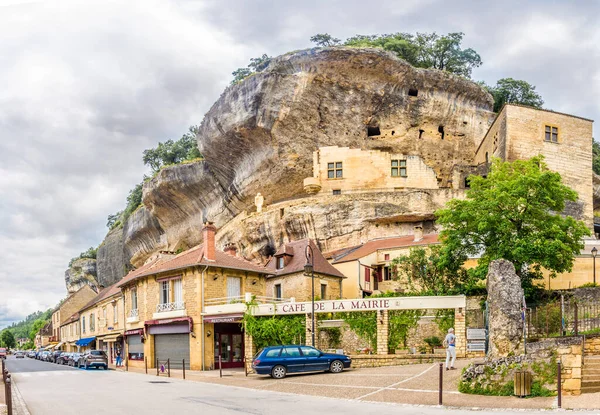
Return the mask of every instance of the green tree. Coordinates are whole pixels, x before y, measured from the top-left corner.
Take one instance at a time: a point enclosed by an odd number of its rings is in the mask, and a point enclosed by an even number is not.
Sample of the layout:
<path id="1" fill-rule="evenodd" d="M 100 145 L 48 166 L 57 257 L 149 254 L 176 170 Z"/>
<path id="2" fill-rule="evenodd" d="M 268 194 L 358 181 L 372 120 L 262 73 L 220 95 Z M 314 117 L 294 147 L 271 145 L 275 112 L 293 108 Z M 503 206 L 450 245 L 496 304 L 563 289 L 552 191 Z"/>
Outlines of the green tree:
<path id="1" fill-rule="evenodd" d="M 233 77 L 234 77 L 232 81 L 231 80 L 231 85 L 234 85 L 242 81 L 249 76 L 253 74 L 250 68 L 246 67 L 243 68 L 239 68 L 232 72 Z"/>
<path id="2" fill-rule="evenodd" d="M 149 166 L 154 172 L 158 172 L 163 167 L 167 165 L 178 164 L 190 160 L 200 158 L 201 154 L 198 148 L 196 135 L 197 135 L 199 127 L 195 126 L 191 126 L 188 131 L 178 141 L 168 140 L 164 142 L 160 142 L 156 148 L 148 149 L 144 150 L 142 159 L 145 165 Z"/>
<path id="3" fill-rule="evenodd" d="M 29 335 L 29 340 L 34 341 L 37 334 L 40 330 L 42 328 L 47 324 L 47 320 L 43 319 L 38 319 L 33 322 Z"/>
<path id="4" fill-rule="evenodd" d="M 256 58 L 251 58 L 249 63 L 247 67 L 243 68 L 239 68 L 231 73 L 234 77 L 231 83 L 232 86 L 242 81 L 246 78 L 255 73 L 263 71 L 268 66 L 272 59 L 266 53 L 261 56 Z"/>
<path id="5" fill-rule="evenodd" d="M 121 223 L 121 219 L 123 212 L 123 211 L 116 212 L 118 213 L 108 215 L 107 222 L 107 227 L 111 230 L 120 225 Z"/>
<path id="6" fill-rule="evenodd" d="M 139 183 L 130 191 L 127 197 L 127 204 L 125 209 L 123 212 L 123 217 L 126 221 L 132 213 L 142 204 L 143 188 L 143 183 Z"/>
<path id="7" fill-rule="evenodd" d="M 474 294 L 478 293 L 482 290 L 478 283 L 481 279 L 478 275 L 461 267 L 461 262 L 453 258 L 449 259 L 444 253 L 442 246 L 434 245 L 428 248 L 418 247 L 412 248 L 408 254 L 393 259 L 391 264 L 394 274 L 394 278 L 403 282 L 407 285 L 409 291 L 425 295 Z"/>
<path id="8" fill-rule="evenodd" d="M 310 41 L 314 43 L 318 46 L 325 47 L 335 46 L 340 44 L 341 40 L 333 37 L 330 35 L 326 33 L 322 34 L 317 34 L 311 37 Z"/>
<path id="9" fill-rule="evenodd" d="M 592 154 L 593 152 L 593 172 L 600 175 L 600 145 L 595 141 L 593 141 Z"/>
<path id="10" fill-rule="evenodd" d="M 16 345 L 15 337 L 11 331 L 7 329 L 3 330 L 0 336 L 0 341 L 2 342 L 3 346 L 11 349 L 15 347 Z"/>
<path id="11" fill-rule="evenodd" d="M 494 99 L 494 111 L 499 112 L 505 103 L 512 103 L 525 105 L 537 108 L 541 108 L 544 103 L 543 99 L 535 90 L 536 87 L 523 80 L 516 80 L 512 78 L 504 78 L 499 80 L 498 80 L 495 86 L 488 86 L 484 84 L 484 87 L 490 92 Z"/>
<path id="12" fill-rule="evenodd" d="M 480 55 L 474 50 L 470 48 L 465 49 L 461 46 L 464 34 L 459 32 L 440 35 L 433 33 L 419 33 L 415 35 L 408 33 L 401 33 L 378 35 L 357 35 L 346 40 L 344 45 L 355 47 L 377 47 L 394 53 L 399 57 L 416 67 L 437 69 L 446 71 L 469 78 L 473 68 L 478 67 L 482 64 Z"/>
<path id="13" fill-rule="evenodd" d="M 72 265 L 76 260 L 85 258 L 92 259 L 96 259 L 97 255 L 97 252 L 98 248 L 91 247 L 87 250 L 83 252 L 78 256 L 76 257 L 71 259 L 69 263 L 69 267 L 73 266 Z"/>
<path id="14" fill-rule="evenodd" d="M 578 196 L 576 192 L 563 184 L 560 174 L 549 170 L 541 155 L 527 160 L 518 160 L 511 163 L 494 159 L 488 177 L 470 176 L 470 187 L 464 200 L 455 199 L 448 202 L 445 209 L 436 212 L 438 224 L 443 228 L 440 237 L 443 243 L 443 254 L 447 261 L 456 261 L 462 264 L 470 256 L 480 256 L 477 268 L 479 275 L 486 275 L 489 262 L 500 258 L 512 261 L 528 295 L 533 294 L 532 281 L 542 278 L 542 268 L 548 270 L 553 277 L 558 272 L 566 272 L 572 269 L 574 258 L 584 246 L 582 238 L 590 233 L 583 222 L 562 214 L 567 202 L 575 202 Z"/>

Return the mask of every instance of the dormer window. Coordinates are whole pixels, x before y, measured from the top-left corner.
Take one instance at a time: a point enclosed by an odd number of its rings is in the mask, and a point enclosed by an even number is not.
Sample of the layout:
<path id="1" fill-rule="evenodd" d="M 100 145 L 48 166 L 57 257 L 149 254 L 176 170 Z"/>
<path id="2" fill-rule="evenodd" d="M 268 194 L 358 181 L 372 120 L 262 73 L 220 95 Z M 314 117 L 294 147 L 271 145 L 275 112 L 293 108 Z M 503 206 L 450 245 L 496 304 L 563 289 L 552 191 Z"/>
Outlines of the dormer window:
<path id="1" fill-rule="evenodd" d="M 285 265 L 285 261 L 283 256 L 277 258 L 277 269 L 283 269 Z"/>

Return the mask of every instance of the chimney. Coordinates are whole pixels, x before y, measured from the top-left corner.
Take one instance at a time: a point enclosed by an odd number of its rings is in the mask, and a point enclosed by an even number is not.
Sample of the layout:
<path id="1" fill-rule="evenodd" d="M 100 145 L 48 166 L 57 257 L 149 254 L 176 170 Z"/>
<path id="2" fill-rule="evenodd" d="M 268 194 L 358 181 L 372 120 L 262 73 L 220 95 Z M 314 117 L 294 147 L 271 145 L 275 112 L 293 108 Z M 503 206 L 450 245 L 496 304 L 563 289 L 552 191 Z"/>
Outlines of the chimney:
<path id="1" fill-rule="evenodd" d="M 423 238 L 423 229 L 422 224 L 421 224 L 414 226 L 414 242 L 417 242 L 422 240 Z"/>
<path id="2" fill-rule="evenodd" d="M 235 256 L 233 257 L 237 256 L 237 248 L 235 244 L 233 243 L 229 243 L 225 245 L 224 252 L 228 254 L 228 255 Z"/>
<path id="3" fill-rule="evenodd" d="M 212 261 L 216 261 L 216 254 L 215 235 L 217 230 L 215 226 L 210 222 L 206 222 L 202 231 L 203 233 L 204 256 L 207 260 Z"/>

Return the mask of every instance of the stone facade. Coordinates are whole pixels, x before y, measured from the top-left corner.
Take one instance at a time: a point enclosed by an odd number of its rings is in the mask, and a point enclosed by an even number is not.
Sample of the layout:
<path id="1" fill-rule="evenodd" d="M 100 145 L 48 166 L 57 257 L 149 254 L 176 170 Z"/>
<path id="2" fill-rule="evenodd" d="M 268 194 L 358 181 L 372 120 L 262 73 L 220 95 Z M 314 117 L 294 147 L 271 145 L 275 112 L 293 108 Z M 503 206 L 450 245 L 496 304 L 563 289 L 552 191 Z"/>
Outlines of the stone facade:
<path id="1" fill-rule="evenodd" d="M 266 281 L 266 295 L 269 297 L 275 297 L 275 286 L 280 284 L 281 288 L 282 298 L 293 298 L 298 302 L 311 301 L 312 287 L 312 278 L 301 273 L 295 273 L 281 276 L 269 277 Z M 340 278 L 315 273 L 314 289 L 316 299 L 330 300 L 342 298 L 342 279 Z M 322 298 L 322 286 L 325 285 L 325 298 Z"/>
<path id="2" fill-rule="evenodd" d="M 80 287 L 76 292 L 72 293 L 64 300 L 53 314 L 52 318 L 53 324 L 53 335 L 57 340 L 55 341 L 62 341 L 60 327 L 72 316 L 96 297 L 98 293 L 92 289 L 89 285 L 85 284 Z"/>
<path id="3" fill-rule="evenodd" d="M 523 160 L 542 154 L 550 169 L 561 174 L 564 183 L 579 193 L 579 205 L 567 207 L 567 213 L 583 221 L 593 230 L 593 200 L 592 143 L 592 121 L 575 116 L 511 104 L 504 106 L 493 125 L 483 139 L 475 155 L 475 164 L 486 163 L 486 157 L 491 160 L 492 155 L 506 161 Z M 545 126 L 558 128 L 558 142 L 545 139 Z"/>
<path id="4" fill-rule="evenodd" d="M 351 355 L 353 368 L 378 367 L 416 364 L 437 362 L 441 362 L 445 361 L 445 355 L 427 354 L 417 354 L 413 355 Z"/>

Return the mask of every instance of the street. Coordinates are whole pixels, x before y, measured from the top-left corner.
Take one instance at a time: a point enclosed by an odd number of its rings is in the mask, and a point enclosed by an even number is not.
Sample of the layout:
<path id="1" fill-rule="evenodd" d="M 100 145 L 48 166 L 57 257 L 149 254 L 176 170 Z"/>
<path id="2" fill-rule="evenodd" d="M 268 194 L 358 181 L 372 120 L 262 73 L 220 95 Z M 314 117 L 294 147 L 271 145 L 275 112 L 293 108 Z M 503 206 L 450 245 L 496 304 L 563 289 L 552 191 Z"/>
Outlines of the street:
<path id="1" fill-rule="evenodd" d="M 190 414 L 237 414 L 241 413 L 261 415 L 286 413 L 291 411 L 295 414 L 327 413 L 332 415 L 354 413 L 386 415 L 409 414 L 434 415 L 452 413 L 464 413 L 464 410 L 454 410 L 443 408 L 388 404 L 298 395 L 183 380 L 116 371 L 88 370 L 75 369 L 25 358 L 17 360 L 11 355 L 7 360 L 7 367 L 12 372 L 18 388 L 32 415 L 109 414 L 127 414 L 142 413 L 146 415 L 171 413 Z M 482 414 L 517 414 L 521 411 L 477 411 Z"/>

